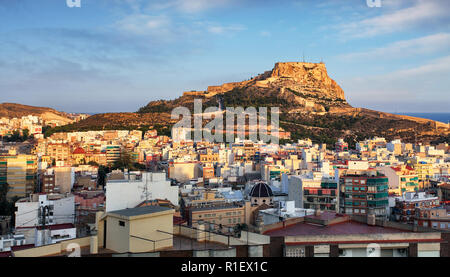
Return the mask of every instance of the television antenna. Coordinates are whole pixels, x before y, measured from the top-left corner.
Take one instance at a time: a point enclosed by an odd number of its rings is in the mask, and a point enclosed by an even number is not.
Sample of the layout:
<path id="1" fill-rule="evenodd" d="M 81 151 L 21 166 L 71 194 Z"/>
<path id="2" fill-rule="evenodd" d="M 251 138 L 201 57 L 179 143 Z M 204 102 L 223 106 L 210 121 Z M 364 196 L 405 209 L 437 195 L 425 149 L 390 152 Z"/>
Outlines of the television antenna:
<path id="1" fill-rule="evenodd" d="M 142 189 L 141 199 L 145 199 L 145 203 L 146 202 L 150 199 L 152 198 L 152 193 L 149 191 L 148 186 L 148 179 L 145 180 L 145 185 L 138 188 Z"/>

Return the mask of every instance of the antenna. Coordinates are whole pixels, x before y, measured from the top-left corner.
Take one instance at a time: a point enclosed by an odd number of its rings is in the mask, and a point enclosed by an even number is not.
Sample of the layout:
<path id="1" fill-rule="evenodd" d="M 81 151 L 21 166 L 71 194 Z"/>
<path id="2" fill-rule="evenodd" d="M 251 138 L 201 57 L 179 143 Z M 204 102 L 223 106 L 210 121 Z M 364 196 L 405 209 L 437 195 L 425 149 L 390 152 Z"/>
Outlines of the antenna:
<path id="1" fill-rule="evenodd" d="M 145 181 L 145 185 L 143 186 L 138 187 L 142 189 L 142 192 L 141 199 L 144 199 L 145 197 L 145 202 L 148 202 L 149 198 L 153 197 L 152 196 L 152 194 L 153 193 L 149 192 L 148 187 L 148 180 L 146 177 Z"/>

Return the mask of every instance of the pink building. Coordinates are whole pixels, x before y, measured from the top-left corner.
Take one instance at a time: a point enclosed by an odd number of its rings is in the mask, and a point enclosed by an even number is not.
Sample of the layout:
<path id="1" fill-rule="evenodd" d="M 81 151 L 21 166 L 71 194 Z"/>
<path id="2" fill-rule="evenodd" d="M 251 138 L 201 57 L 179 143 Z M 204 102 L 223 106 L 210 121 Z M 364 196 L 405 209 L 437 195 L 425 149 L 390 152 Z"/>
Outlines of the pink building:
<path id="1" fill-rule="evenodd" d="M 81 191 L 83 192 L 76 193 L 75 196 L 75 204 L 77 208 L 77 210 L 92 210 L 90 211 L 102 209 L 104 206 L 106 197 L 103 191 Z"/>

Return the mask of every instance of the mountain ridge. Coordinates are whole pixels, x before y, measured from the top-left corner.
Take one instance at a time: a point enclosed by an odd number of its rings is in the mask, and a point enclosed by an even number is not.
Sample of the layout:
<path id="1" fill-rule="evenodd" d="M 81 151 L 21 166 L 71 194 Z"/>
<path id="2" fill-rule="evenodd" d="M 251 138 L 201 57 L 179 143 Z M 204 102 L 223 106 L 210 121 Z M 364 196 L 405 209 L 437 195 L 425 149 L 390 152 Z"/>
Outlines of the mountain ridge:
<path id="1" fill-rule="evenodd" d="M 58 111 L 52 108 L 47 107 L 43 107 L 33 106 L 15 103 L 0 103 L 0 119 L 2 117 L 11 119 L 14 118 L 20 118 L 24 116 L 32 115 L 41 117 L 45 121 L 59 121 L 65 124 L 73 123 L 75 121 L 70 118 L 68 113 Z"/>
<path id="2" fill-rule="evenodd" d="M 399 138 L 409 142 L 420 141 L 428 142 L 433 141 L 449 141 L 449 132 L 447 124 L 426 119 L 388 113 L 362 108 L 352 107 L 347 101 L 343 90 L 328 74 L 325 63 L 281 62 L 275 64 L 272 69 L 246 81 L 226 83 L 219 85 L 209 86 L 203 91 L 186 91 L 178 98 L 171 100 L 158 100 L 150 102 L 135 113 L 118 113 L 98 114 L 67 127 L 63 130 L 114 128 L 150 127 L 155 124 L 169 126 L 175 123 L 170 117 L 170 113 L 174 108 L 182 106 L 186 107 L 193 113 L 194 99 L 202 99 L 202 105 L 203 109 L 221 104 L 225 107 L 279 107 L 281 112 L 280 117 L 280 127 L 291 133 L 291 138 L 296 139 L 308 137 L 320 142 L 333 143 L 339 138 L 343 137 L 350 142 L 354 142 L 375 136 L 381 136 L 391 139 Z"/>

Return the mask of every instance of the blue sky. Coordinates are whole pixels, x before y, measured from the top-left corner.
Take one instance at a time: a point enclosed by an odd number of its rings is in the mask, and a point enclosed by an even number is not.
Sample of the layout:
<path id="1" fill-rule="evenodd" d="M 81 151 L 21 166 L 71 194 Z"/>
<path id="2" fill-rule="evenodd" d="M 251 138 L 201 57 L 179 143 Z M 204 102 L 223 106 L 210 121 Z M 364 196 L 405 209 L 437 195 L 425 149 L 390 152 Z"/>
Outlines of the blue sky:
<path id="1" fill-rule="evenodd" d="M 301 61 L 304 54 L 307 61 L 316 62 L 322 60 L 326 63 L 329 75 L 344 89 L 347 99 L 354 107 L 364 107 L 390 112 L 449 112 L 450 101 L 450 0 L 381 0 L 381 7 L 369 7 L 365 0 L 299 0 L 295 1 L 249 0 L 81 0 L 81 8 L 68 8 L 65 0 L 0 0 L 0 101 L 50 107 L 69 112 L 120 112 L 135 111 L 152 100 L 177 98 L 186 90 L 204 90 L 209 85 L 216 85 L 232 81 L 241 81 L 273 68 L 274 63 L 285 61 Z"/>

